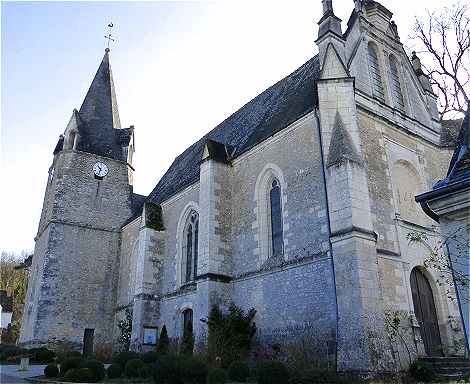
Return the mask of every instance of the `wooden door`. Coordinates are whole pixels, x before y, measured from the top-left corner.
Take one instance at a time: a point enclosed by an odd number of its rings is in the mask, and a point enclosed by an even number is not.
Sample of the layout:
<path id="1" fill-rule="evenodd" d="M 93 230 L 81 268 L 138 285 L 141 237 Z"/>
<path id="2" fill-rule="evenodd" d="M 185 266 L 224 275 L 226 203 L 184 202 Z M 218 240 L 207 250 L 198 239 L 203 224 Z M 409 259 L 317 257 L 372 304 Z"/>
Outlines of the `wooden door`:
<path id="1" fill-rule="evenodd" d="M 83 356 L 91 356 L 93 353 L 94 333 L 94 329 L 85 329 L 84 333 L 83 344 Z"/>
<path id="2" fill-rule="evenodd" d="M 443 356 L 442 347 L 437 316 L 436 309 L 431 287 L 428 280 L 421 270 L 416 266 L 412 271 L 410 281 L 411 279 L 411 286 L 413 301 L 415 315 L 419 323 L 421 336 L 423 340 L 426 353 L 430 356 Z"/>

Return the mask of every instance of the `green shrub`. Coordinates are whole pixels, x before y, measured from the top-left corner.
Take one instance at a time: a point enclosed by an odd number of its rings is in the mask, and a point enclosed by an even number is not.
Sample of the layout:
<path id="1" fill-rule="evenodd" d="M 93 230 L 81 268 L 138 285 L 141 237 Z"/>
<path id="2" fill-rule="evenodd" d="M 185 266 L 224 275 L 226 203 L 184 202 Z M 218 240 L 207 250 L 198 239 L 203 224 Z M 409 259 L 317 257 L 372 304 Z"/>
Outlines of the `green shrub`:
<path id="1" fill-rule="evenodd" d="M 228 375 L 230 379 L 231 380 L 237 382 L 245 383 L 250 375 L 250 371 L 248 366 L 245 362 L 236 360 L 238 361 L 233 361 L 230 365 L 228 369 Z"/>
<path id="2" fill-rule="evenodd" d="M 139 377 L 139 370 L 144 366 L 144 362 L 142 360 L 138 359 L 131 359 L 126 363 L 125 368 L 125 373 L 127 377 Z"/>
<path id="3" fill-rule="evenodd" d="M 82 383 L 92 383 L 96 381 L 94 377 L 94 375 L 91 369 L 87 368 L 81 368 L 77 370 L 75 378 L 75 381 Z"/>
<path id="4" fill-rule="evenodd" d="M 14 361 L 19 360 L 20 357 L 28 352 L 27 350 L 19 347 L 15 345 L 0 345 L 0 361 Z"/>
<path id="5" fill-rule="evenodd" d="M 141 360 L 145 363 L 147 364 L 154 363 L 158 360 L 159 354 L 155 351 L 148 351 L 150 352 L 143 353 L 141 356 Z"/>
<path id="6" fill-rule="evenodd" d="M 288 382 L 289 378 L 289 373 L 285 365 L 280 362 L 276 361 L 266 361 L 258 364 L 257 369 L 257 376 L 258 384 L 284 384 Z"/>
<path id="7" fill-rule="evenodd" d="M 44 374 L 46 377 L 53 378 L 57 377 L 59 373 L 59 370 L 56 364 L 50 364 L 46 366 L 44 370 Z"/>
<path id="8" fill-rule="evenodd" d="M 207 383 L 210 384 L 224 384 L 227 382 L 228 378 L 226 371 L 220 368 L 214 368 L 209 371 L 207 379 Z"/>
<path id="9" fill-rule="evenodd" d="M 315 369 L 304 370 L 295 372 L 289 381 L 289 384 L 348 384 L 352 382 L 346 378 L 339 376 L 336 372 L 332 371 L 321 370 Z"/>
<path id="10" fill-rule="evenodd" d="M 162 355 L 157 361 L 154 366 L 153 373 L 153 377 L 156 384 L 184 384 L 183 378 L 184 378 L 183 366 L 181 357 L 173 355 Z"/>
<path id="11" fill-rule="evenodd" d="M 64 376 L 64 380 L 69 381 L 76 381 L 77 379 L 78 372 L 78 368 L 70 368 L 72 369 L 68 369 Z"/>
<path id="12" fill-rule="evenodd" d="M 71 369 L 76 369 L 80 368 L 81 362 L 82 364 L 83 359 L 78 357 L 71 357 L 73 358 L 68 358 L 63 361 L 60 365 L 60 376 L 66 377 L 66 373 Z"/>
<path id="13" fill-rule="evenodd" d="M 52 351 L 44 347 L 39 347 L 41 348 L 31 348 L 28 352 L 32 361 L 34 362 L 41 363 L 48 363 L 53 361 L 55 357 L 55 353 Z"/>
<path id="14" fill-rule="evenodd" d="M 410 366 L 409 371 L 412 377 L 416 379 L 417 381 L 428 382 L 434 379 L 434 372 L 431 365 L 427 362 L 419 360 L 415 360 Z"/>
<path id="15" fill-rule="evenodd" d="M 146 379 L 152 376 L 153 371 L 152 364 L 145 364 L 140 368 L 138 369 L 139 377 L 143 379 Z"/>
<path id="16" fill-rule="evenodd" d="M 257 310 L 252 308 L 246 313 L 232 302 L 227 310 L 224 314 L 217 305 L 212 306 L 208 320 L 208 354 L 212 362 L 216 357 L 220 357 L 222 367 L 227 368 L 232 361 L 243 359 L 248 353 L 251 347 L 251 342 L 256 330 L 256 326 L 253 320 Z"/>
<path id="17" fill-rule="evenodd" d="M 122 367 L 120 364 L 114 363 L 107 368 L 107 375 L 109 379 L 117 378 L 121 377 L 123 372 Z"/>
<path id="18" fill-rule="evenodd" d="M 121 365 L 121 367 L 125 367 L 128 361 L 134 359 L 138 359 L 139 355 L 135 352 L 131 351 L 125 351 L 119 353 L 113 357 L 112 361 L 113 363 L 117 363 Z"/>
<path id="19" fill-rule="evenodd" d="M 180 353 L 186 355 L 191 355 L 193 354 L 194 344 L 194 338 L 192 328 L 192 324 L 190 321 L 185 328 L 184 330 L 182 339 L 180 347 Z"/>
<path id="20" fill-rule="evenodd" d="M 76 351 L 71 351 L 67 352 L 57 353 L 57 363 L 60 364 L 67 359 L 72 358 L 82 358 L 82 354 L 80 352 Z"/>
<path id="21" fill-rule="evenodd" d="M 99 381 L 105 378 L 105 368 L 103 363 L 99 361 L 94 359 L 93 359 L 82 361 L 81 368 L 87 368 L 91 370 L 95 381 Z"/>
<path id="22" fill-rule="evenodd" d="M 157 352 L 160 354 L 165 354 L 169 352 L 169 346 L 170 342 L 168 337 L 167 330 L 165 325 L 163 325 L 158 341 L 157 348 Z"/>
<path id="23" fill-rule="evenodd" d="M 179 360 L 183 365 L 182 369 L 183 371 L 183 378 L 185 383 L 196 384 L 205 384 L 207 379 L 208 372 L 208 368 L 206 363 L 201 359 L 197 357 L 189 356 Z"/>

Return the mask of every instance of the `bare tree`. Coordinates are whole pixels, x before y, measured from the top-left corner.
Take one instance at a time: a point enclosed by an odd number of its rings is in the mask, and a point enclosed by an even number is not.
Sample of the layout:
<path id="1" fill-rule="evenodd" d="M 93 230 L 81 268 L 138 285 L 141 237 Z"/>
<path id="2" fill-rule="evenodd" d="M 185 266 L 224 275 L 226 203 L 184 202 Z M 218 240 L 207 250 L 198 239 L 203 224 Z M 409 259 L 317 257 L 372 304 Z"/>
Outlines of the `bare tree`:
<path id="1" fill-rule="evenodd" d="M 470 92 L 470 7 L 468 3 L 457 3 L 440 11 L 427 12 L 427 19 L 415 17 L 414 32 L 411 38 L 414 43 L 414 50 L 420 54 L 421 60 L 425 73 L 429 78 L 434 91 L 438 97 L 438 107 L 442 119 L 452 113 L 464 113 L 469 102 Z"/>

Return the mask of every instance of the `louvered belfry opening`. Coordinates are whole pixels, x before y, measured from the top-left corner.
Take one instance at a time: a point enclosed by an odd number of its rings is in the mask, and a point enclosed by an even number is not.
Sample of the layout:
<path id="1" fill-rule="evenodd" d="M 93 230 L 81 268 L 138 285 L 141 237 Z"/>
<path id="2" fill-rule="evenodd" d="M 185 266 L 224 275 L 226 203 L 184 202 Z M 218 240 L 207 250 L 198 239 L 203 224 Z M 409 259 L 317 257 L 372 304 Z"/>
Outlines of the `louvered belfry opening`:
<path id="1" fill-rule="evenodd" d="M 372 86 L 373 96 L 377 98 L 382 101 L 385 101 L 383 84 L 380 70 L 378 57 L 376 48 L 374 47 L 372 43 L 369 43 L 368 48 L 368 59 L 371 72 L 372 80 Z"/>

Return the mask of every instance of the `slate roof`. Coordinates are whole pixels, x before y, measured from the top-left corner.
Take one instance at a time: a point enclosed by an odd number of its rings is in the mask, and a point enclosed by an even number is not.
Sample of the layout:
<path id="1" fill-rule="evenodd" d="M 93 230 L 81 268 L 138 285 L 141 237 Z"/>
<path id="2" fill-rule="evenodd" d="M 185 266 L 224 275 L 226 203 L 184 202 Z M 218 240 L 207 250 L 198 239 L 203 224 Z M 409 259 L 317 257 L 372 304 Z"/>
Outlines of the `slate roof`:
<path id="1" fill-rule="evenodd" d="M 449 168 L 446 180 L 453 181 L 456 179 L 470 178 L 470 109 L 467 105 L 467 111 L 464 119 L 462 123 L 459 135 L 457 139 L 457 146 L 453 154 L 449 167 Z"/>
<path id="2" fill-rule="evenodd" d="M 361 158 L 356 150 L 349 132 L 345 129 L 344 124 L 338 112 L 336 112 L 335 119 L 330 142 L 327 163 L 327 167 L 330 167 L 334 165 L 339 165 L 346 160 L 349 160 L 358 164 L 362 164 Z"/>
<path id="3" fill-rule="evenodd" d="M 127 147 L 132 136 L 133 132 L 133 127 L 121 129 L 121 125 L 119 115 L 112 72 L 109 57 L 109 49 L 106 49 L 104 56 L 96 73 L 79 111 L 74 110 L 72 115 L 71 122 L 76 128 L 79 134 L 77 140 L 76 149 L 86 152 L 104 156 L 118 160 L 125 161 L 127 156 L 127 152 L 123 148 Z M 54 151 L 54 155 L 63 150 L 64 138 L 60 137 Z"/>
<path id="4" fill-rule="evenodd" d="M 463 121 L 463 119 L 457 119 L 453 120 L 442 120 L 441 124 L 440 145 L 446 147 L 454 147 L 457 145 L 457 141 L 459 134 L 460 129 Z"/>
<path id="5" fill-rule="evenodd" d="M 291 124 L 306 114 L 312 111 L 317 102 L 317 97 L 314 87 L 314 82 L 319 76 L 319 63 L 318 56 L 315 56 L 292 73 L 257 96 L 238 110 L 178 156 L 148 197 L 149 201 L 159 204 L 199 180 L 199 167 L 205 144 L 208 139 L 233 147 L 233 152 L 229 160 L 235 158 Z"/>

